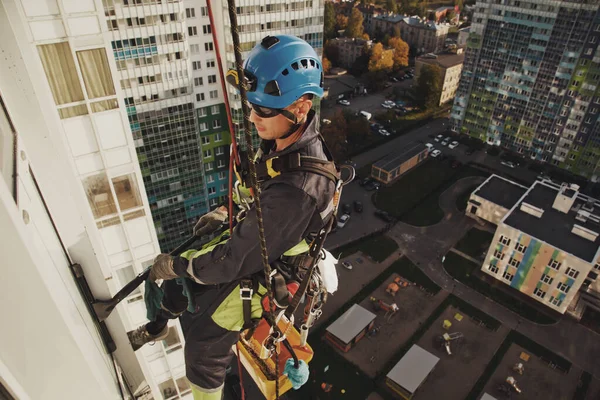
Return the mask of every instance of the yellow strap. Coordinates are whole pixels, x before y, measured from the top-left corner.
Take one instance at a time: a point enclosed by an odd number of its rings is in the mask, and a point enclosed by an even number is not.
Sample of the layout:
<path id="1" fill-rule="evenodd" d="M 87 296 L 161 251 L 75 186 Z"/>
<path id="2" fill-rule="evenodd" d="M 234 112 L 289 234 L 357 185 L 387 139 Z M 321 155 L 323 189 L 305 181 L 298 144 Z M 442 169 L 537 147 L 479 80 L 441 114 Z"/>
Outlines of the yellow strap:
<path id="1" fill-rule="evenodd" d="M 275 171 L 272 166 L 273 162 L 273 160 L 277 158 L 278 157 L 274 157 L 274 158 L 267 159 L 266 162 L 267 172 L 270 177 L 273 178 L 281 174 L 281 172 Z"/>

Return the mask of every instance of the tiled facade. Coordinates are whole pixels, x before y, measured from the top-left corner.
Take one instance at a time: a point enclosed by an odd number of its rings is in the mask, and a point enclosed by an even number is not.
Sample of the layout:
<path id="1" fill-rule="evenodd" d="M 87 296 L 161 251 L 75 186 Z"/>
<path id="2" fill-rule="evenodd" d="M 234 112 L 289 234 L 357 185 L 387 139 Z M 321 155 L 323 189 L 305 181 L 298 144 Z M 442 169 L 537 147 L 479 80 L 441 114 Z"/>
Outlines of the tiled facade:
<path id="1" fill-rule="evenodd" d="M 341 66 L 345 68 L 351 68 L 358 57 L 362 55 L 365 46 L 371 47 L 373 41 L 369 40 L 343 38 L 336 38 L 331 41 L 339 50 L 339 58 Z"/>
<path id="2" fill-rule="evenodd" d="M 477 3 L 467 44 L 467 52 L 461 80 L 451 115 L 452 126 L 455 131 L 473 136 L 494 145 L 500 145 L 538 161 L 547 162 L 581 175 L 596 178 L 600 152 L 600 125 L 598 121 L 600 110 L 600 51 L 598 45 L 600 38 L 600 7 L 597 2 L 572 1 L 574 2 L 510 0 L 500 2 L 485 0 Z"/>
<path id="3" fill-rule="evenodd" d="M 386 34 L 393 35 L 396 28 L 399 29 L 401 38 L 411 47 L 414 47 L 419 54 L 426 53 L 435 53 L 443 50 L 450 26 L 446 24 L 437 24 L 423 20 L 417 17 L 410 17 L 399 15 L 388 16 L 380 15 L 373 18 L 372 25 L 371 36 L 379 32 L 384 35 Z"/>

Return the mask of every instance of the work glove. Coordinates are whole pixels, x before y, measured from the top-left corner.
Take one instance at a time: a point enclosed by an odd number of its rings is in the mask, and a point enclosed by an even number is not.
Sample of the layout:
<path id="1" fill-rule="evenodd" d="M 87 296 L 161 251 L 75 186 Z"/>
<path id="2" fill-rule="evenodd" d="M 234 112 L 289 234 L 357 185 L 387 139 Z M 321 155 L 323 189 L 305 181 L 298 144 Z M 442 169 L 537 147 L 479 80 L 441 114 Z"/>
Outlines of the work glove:
<path id="1" fill-rule="evenodd" d="M 149 278 L 150 280 L 155 281 L 159 279 L 165 280 L 169 280 L 174 279 L 179 277 L 174 271 L 173 266 L 173 259 L 171 255 L 167 254 L 159 254 L 155 259 L 150 271 Z"/>
<path id="2" fill-rule="evenodd" d="M 222 206 L 202 216 L 198 221 L 194 227 L 193 231 L 194 235 L 199 237 L 213 232 L 219 228 L 228 218 L 228 211 L 226 207 Z"/>

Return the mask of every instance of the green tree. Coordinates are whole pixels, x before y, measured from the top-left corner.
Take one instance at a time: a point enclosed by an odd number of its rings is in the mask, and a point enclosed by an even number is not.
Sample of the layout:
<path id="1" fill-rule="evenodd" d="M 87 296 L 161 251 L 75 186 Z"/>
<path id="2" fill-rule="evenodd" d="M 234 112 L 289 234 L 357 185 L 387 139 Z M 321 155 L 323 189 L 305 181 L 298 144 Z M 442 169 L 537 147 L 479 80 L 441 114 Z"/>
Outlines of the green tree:
<path id="1" fill-rule="evenodd" d="M 393 50 L 393 69 L 399 69 L 402 67 L 408 66 L 409 52 L 409 48 L 408 44 L 398 37 L 394 37 L 389 40 L 389 45 Z"/>
<path id="2" fill-rule="evenodd" d="M 326 2 L 324 12 L 324 33 L 325 39 L 335 38 L 335 32 L 336 18 L 334 6 L 332 2 Z"/>
<path id="3" fill-rule="evenodd" d="M 351 38 L 361 38 L 364 32 L 363 21 L 363 16 L 361 12 L 357 8 L 353 8 L 350 18 L 348 19 L 348 23 L 345 32 L 345 36 Z"/>
<path id="4" fill-rule="evenodd" d="M 398 10 L 396 0 L 386 0 L 386 10 L 391 13 L 394 14 L 396 14 Z"/>
<path id="5" fill-rule="evenodd" d="M 347 158 L 347 133 L 349 129 L 346 119 L 342 111 L 338 110 L 335 115 L 331 119 L 331 123 L 321 127 L 321 132 L 326 142 L 328 147 L 331 151 L 333 153 L 334 159 L 342 160 Z"/>
<path id="6" fill-rule="evenodd" d="M 344 30 L 347 28 L 348 22 L 348 17 L 345 16 L 341 14 L 340 14 L 336 16 L 336 22 L 335 26 L 337 30 Z"/>
<path id="7" fill-rule="evenodd" d="M 415 93 L 415 97 L 422 108 L 429 109 L 438 107 L 443 84 L 442 79 L 442 70 L 436 65 L 425 64 L 421 67 L 417 82 Z"/>
<path id="8" fill-rule="evenodd" d="M 392 69 L 393 65 L 393 52 L 388 50 L 384 50 L 382 43 L 377 43 L 372 48 L 369 60 L 368 67 L 369 72 L 388 71 Z"/>
<path id="9" fill-rule="evenodd" d="M 339 49 L 336 44 L 335 46 L 335 41 L 327 41 L 324 46 L 324 56 L 330 61 L 333 66 L 339 66 Z"/>

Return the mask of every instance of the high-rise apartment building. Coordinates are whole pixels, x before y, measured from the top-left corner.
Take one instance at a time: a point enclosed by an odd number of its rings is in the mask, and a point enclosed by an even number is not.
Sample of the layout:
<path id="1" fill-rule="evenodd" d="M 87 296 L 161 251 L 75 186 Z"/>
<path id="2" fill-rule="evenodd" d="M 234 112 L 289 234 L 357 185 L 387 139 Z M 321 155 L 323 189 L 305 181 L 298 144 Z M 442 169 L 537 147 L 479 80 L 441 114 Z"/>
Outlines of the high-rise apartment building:
<path id="1" fill-rule="evenodd" d="M 550 163 L 588 177 L 597 178 L 600 150 L 600 126 L 597 122 L 600 110 L 600 51 L 598 45 L 600 38 L 600 7 L 597 1 L 586 0 L 568 1 L 530 0 L 485 0 L 477 2 L 467 43 L 467 51 L 461 80 L 451 115 L 452 127 L 456 131 L 479 138 L 490 144 L 502 146 L 536 160 Z"/>

